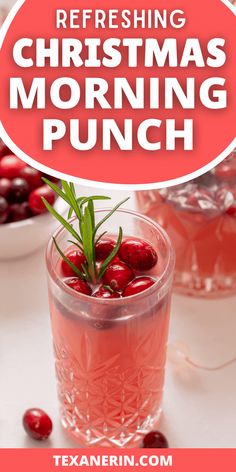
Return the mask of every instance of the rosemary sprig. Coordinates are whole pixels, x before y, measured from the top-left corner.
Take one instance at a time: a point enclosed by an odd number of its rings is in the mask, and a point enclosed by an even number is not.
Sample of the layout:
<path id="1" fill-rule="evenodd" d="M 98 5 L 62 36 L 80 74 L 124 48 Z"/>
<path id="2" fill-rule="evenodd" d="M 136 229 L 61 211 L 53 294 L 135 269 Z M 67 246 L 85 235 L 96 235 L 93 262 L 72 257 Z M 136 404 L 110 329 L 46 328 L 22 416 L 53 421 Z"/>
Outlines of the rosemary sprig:
<path id="1" fill-rule="evenodd" d="M 129 198 L 124 199 L 111 210 L 96 224 L 95 221 L 95 215 L 94 202 L 97 200 L 110 200 L 110 197 L 98 195 L 93 195 L 89 197 L 77 197 L 76 194 L 74 184 L 62 180 L 60 188 L 56 185 L 47 179 L 43 178 L 44 182 L 51 187 L 53 191 L 69 205 L 68 217 L 65 220 L 43 197 L 42 199 L 45 205 L 48 210 L 72 236 L 74 240 L 69 239 L 68 242 L 74 244 L 84 253 L 87 263 L 82 265 L 83 271 L 80 271 L 66 256 L 60 248 L 54 237 L 53 240 L 56 248 L 63 260 L 72 268 L 76 275 L 94 283 L 98 282 L 103 276 L 108 266 L 117 254 L 121 245 L 123 234 L 122 227 L 119 228 L 118 236 L 115 247 L 110 254 L 102 264 L 99 270 L 97 270 L 95 252 L 96 245 L 107 232 L 105 231 L 98 235 L 98 232 L 101 227 L 115 212 L 118 208 L 126 202 Z M 70 219 L 74 214 L 78 223 L 79 230 L 77 231 L 71 223 Z"/>
<path id="2" fill-rule="evenodd" d="M 78 233 L 74 230 L 73 226 L 69 223 L 55 210 L 53 206 L 50 205 L 44 197 L 41 197 L 43 202 L 50 213 L 67 229 L 71 234 L 74 238 L 82 244 L 82 240 Z"/>

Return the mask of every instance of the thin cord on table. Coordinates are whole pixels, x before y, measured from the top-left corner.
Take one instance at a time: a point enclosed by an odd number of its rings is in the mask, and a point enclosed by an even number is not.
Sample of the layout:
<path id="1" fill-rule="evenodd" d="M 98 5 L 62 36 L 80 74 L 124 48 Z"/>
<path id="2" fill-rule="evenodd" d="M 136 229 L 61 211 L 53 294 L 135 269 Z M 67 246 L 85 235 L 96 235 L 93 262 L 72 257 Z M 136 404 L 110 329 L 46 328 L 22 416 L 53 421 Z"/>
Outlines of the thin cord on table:
<path id="1" fill-rule="evenodd" d="M 225 362 L 226 363 L 221 364 L 218 366 L 212 367 L 208 367 L 202 366 L 198 364 L 193 361 L 188 357 L 185 357 L 186 362 L 193 367 L 197 368 L 201 370 L 210 371 L 214 371 L 221 370 L 231 365 L 236 362 L 236 357 L 235 357 L 230 360 Z"/>

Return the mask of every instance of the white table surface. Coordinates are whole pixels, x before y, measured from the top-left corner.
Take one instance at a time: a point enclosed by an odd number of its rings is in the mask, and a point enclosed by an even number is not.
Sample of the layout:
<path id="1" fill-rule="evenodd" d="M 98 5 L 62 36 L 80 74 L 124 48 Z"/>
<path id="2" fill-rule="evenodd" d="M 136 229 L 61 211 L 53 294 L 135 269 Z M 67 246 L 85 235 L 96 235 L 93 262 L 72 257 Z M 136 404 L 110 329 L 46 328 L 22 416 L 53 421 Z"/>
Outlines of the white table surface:
<path id="1" fill-rule="evenodd" d="M 75 443 L 66 437 L 60 426 L 58 418 L 58 405 L 56 392 L 47 295 L 44 249 L 24 259 L 0 263 L 0 367 L 1 371 L 0 390 L 0 447 L 76 447 Z M 177 374 L 169 362 L 167 366 L 166 384 L 163 407 L 164 413 L 159 427 L 166 435 L 172 447 L 236 447 L 236 363 L 221 371 L 208 372 L 185 368 Z M 236 355 L 236 297 L 215 301 L 206 301 L 174 296 L 173 300 L 170 333 L 170 342 L 181 341 L 189 347 L 193 359 L 202 364 L 213 366 L 221 363 Z M 49 413 L 54 423 L 54 431 L 50 440 L 43 443 L 36 442 L 27 437 L 22 428 L 21 421 L 24 411 L 31 406 L 41 407 Z M 123 198 L 124 194 L 120 192 L 112 192 L 115 201 Z M 84 188 L 79 193 L 87 194 L 92 191 Z M 134 201 L 132 197 L 127 206 L 134 207 Z"/>

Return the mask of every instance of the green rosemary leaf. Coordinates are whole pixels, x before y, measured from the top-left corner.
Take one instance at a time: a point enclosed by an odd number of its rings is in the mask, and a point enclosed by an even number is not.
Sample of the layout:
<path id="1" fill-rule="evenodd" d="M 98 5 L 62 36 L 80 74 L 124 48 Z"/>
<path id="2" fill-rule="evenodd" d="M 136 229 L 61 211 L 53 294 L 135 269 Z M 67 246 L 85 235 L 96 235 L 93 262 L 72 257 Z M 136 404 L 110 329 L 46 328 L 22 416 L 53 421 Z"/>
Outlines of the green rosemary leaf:
<path id="1" fill-rule="evenodd" d="M 69 220 L 72 216 L 73 214 L 73 210 L 74 212 L 73 206 L 70 206 L 68 213 L 67 219 Z M 73 194 L 73 191 L 70 183 L 71 190 Z"/>
<path id="2" fill-rule="evenodd" d="M 60 255 L 63 259 L 80 278 L 86 278 L 84 274 L 67 258 L 58 245 L 55 238 L 54 237 L 52 238 L 57 250 L 58 251 Z"/>
<path id="3" fill-rule="evenodd" d="M 108 285 L 103 285 L 103 287 L 111 293 L 114 293 L 114 290 Z"/>
<path id="4" fill-rule="evenodd" d="M 99 221 L 99 222 L 96 226 L 94 232 L 94 236 L 95 236 L 99 228 L 114 214 L 119 207 L 129 200 L 130 196 L 119 203 L 109 212 L 107 214 L 103 219 Z"/>
<path id="5" fill-rule="evenodd" d="M 87 279 L 87 280 L 91 280 L 91 276 L 90 275 L 87 267 L 83 264 L 82 263 L 82 267 Z"/>
<path id="6" fill-rule="evenodd" d="M 42 178 L 42 179 L 47 185 L 51 187 L 53 191 L 65 201 L 68 203 L 69 207 L 68 216 L 67 218 L 70 219 L 73 213 L 75 206 L 77 206 L 76 201 L 75 197 L 74 199 L 74 203 L 71 199 L 70 192 L 68 195 L 68 190 L 67 183 L 66 181 L 66 186 L 64 185 L 64 181 L 62 181 L 62 186 L 64 190 L 64 192 L 52 182 L 46 178 Z"/>
<path id="7" fill-rule="evenodd" d="M 72 216 L 73 214 L 73 210 L 74 211 L 72 207 L 70 207 L 68 213 L 67 218 L 69 221 Z"/>
<path id="8" fill-rule="evenodd" d="M 68 242 L 76 246 L 83 252 L 83 247 L 79 244 L 72 240 L 68 240 Z"/>
<path id="9" fill-rule="evenodd" d="M 95 250 L 94 237 L 95 221 L 95 217 L 94 204 L 93 199 L 90 199 L 88 202 L 87 207 L 90 214 L 92 230 L 91 239 L 91 246 L 93 266 L 94 271 L 95 279 L 97 279 L 97 275 L 96 258 Z"/>
<path id="10" fill-rule="evenodd" d="M 83 245 L 85 257 L 86 257 L 88 265 L 90 268 L 93 264 L 93 242 L 92 235 L 93 237 L 92 225 L 91 216 L 88 207 L 85 207 L 83 218 L 81 224 L 82 234 L 81 234 Z"/>
<path id="11" fill-rule="evenodd" d="M 73 211 L 68 213 L 71 213 L 71 217 L 73 212 L 74 210 L 74 212 L 78 219 L 79 221 L 81 218 L 81 212 L 76 199 L 74 192 L 71 187 L 69 183 L 65 181 L 60 181 L 62 182 L 62 186 L 70 202 L 70 204 L 73 210 L 71 210 Z"/>
<path id="12" fill-rule="evenodd" d="M 67 195 L 56 185 L 48 179 L 44 177 L 42 179 L 44 183 L 48 185 L 54 192 L 69 204 L 70 204 L 70 201 Z"/>
<path id="13" fill-rule="evenodd" d="M 63 188 L 66 193 L 68 192 L 68 187 L 70 190 L 70 185 L 67 181 L 63 180 L 61 180 L 61 183 Z"/>
<path id="14" fill-rule="evenodd" d="M 70 185 L 69 183 L 71 191 L 74 196 L 77 202 L 76 196 L 75 187 L 73 183 L 71 181 Z M 70 207 L 68 214 L 68 219 L 70 219 L 72 217 L 74 209 L 73 211 L 73 207 Z"/>
<path id="15" fill-rule="evenodd" d="M 93 226 L 93 234 L 94 232 L 95 223 L 94 206 L 93 207 L 93 212 L 92 209 L 92 205 L 89 203 L 92 202 L 93 204 L 93 201 L 98 200 L 110 200 L 110 197 L 102 196 L 98 195 L 92 195 L 94 196 L 86 197 L 81 197 L 77 198 L 77 200 L 81 214 L 82 216 L 83 210 L 83 206 L 87 203 L 91 209 L 90 213 L 91 213 L 92 220 Z"/>
<path id="16" fill-rule="evenodd" d="M 83 206 L 83 202 L 84 200 L 86 204 L 87 197 L 79 197 L 81 198 L 77 199 L 77 203 L 79 204 L 80 211 L 82 211 Z"/>
<path id="17" fill-rule="evenodd" d="M 79 226 L 81 238 L 82 238 L 82 230 L 83 232 L 82 227 L 82 220 L 79 221 Z"/>
<path id="18" fill-rule="evenodd" d="M 120 248 L 121 242 L 122 242 L 123 232 L 121 227 L 119 227 L 118 239 L 117 240 L 116 245 L 110 254 L 105 260 L 102 265 L 99 272 L 99 278 L 100 280 L 103 276 L 107 268 L 110 263 L 114 258 L 118 252 Z"/>
<path id="19" fill-rule="evenodd" d="M 77 198 L 76 199 L 75 190 L 73 186 L 73 190 L 71 189 L 72 191 L 74 194 L 77 204 L 79 204 L 79 202 L 85 197 L 81 197 Z M 74 207 L 71 207 L 68 213 L 68 219 L 70 219 L 72 217 L 74 209 L 72 208 Z"/>
<path id="20" fill-rule="evenodd" d="M 81 198 L 76 200 L 78 201 L 79 200 L 83 200 L 82 204 L 80 201 L 80 205 L 83 206 L 83 205 L 91 200 L 95 201 L 98 200 L 111 200 L 111 198 L 106 196 L 94 195 L 96 196 L 84 197 L 79 197 Z"/>
<path id="21" fill-rule="evenodd" d="M 51 206 L 44 197 L 41 197 L 44 204 L 48 210 L 72 235 L 73 237 L 81 243 L 83 242 L 78 234 L 70 224 L 54 209 L 55 208 Z"/>
<path id="22" fill-rule="evenodd" d="M 69 182 L 71 183 L 69 184 L 72 192 L 76 198 L 76 196 L 75 187 L 73 182 Z"/>
<path id="23" fill-rule="evenodd" d="M 95 244 L 96 245 L 105 235 L 106 233 L 107 235 L 107 231 L 105 231 L 96 239 Z"/>
<path id="24" fill-rule="evenodd" d="M 61 180 L 61 184 L 63 189 L 66 194 L 68 194 L 68 186 L 70 190 L 70 187 L 67 181 L 63 180 Z"/>
<path id="25" fill-rule="evenodd" d="M 93 200 L 90 199 L 88 202 L 88 209 L 90 213 L 92 226 L 92 232 L 94 231 L 95 225 L 95 220 L 94 205 Z"/>

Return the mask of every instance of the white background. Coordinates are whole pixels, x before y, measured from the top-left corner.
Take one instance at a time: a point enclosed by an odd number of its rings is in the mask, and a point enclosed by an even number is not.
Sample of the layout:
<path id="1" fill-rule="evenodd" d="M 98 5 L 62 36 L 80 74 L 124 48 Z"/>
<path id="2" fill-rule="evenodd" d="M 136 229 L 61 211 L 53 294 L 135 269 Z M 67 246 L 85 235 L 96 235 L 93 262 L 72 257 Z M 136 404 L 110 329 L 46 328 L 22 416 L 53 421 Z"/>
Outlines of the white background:
<path id="1" fill-rule="evenodd" d="M 59 424 L 58 411 L 50 330 L 50 323 L 47 299 L 46 276 L 44 257 L 44 250 L 24 259 L 0 263 L 0 367 L 1 371 L 0 390 L 0 447 L 76 447 L 64 434 Z M 168 363 L 165 393 L 163 407 L 164 413 L 159 427 L 166 435 L 172 447 L 236 447 L 236 363 L 221 371 L 207 372 L 185 367 L 177 373 L 172 364 Z M 173 297 L 170 333 L 170 343 L 180 341 L 187 345 L 194 360 L 206 366 L 214 366 L 236 356 L 236 297 L 215 301 L 196 300 L 178 296 Z M 23 414 L 26 409 L 33 406 L 44 408 L 52 417 L 54 424 L 54 431 L 50 440 L 40 444 L 26 437 L 21 424 Z M 128 193 L 112 192 L 115 201 L 120 200 Z M 92 190 L 79 188 L 79 194 L 88 194 Z M 134 198 L 127 205 L 133 208 Z"/>

